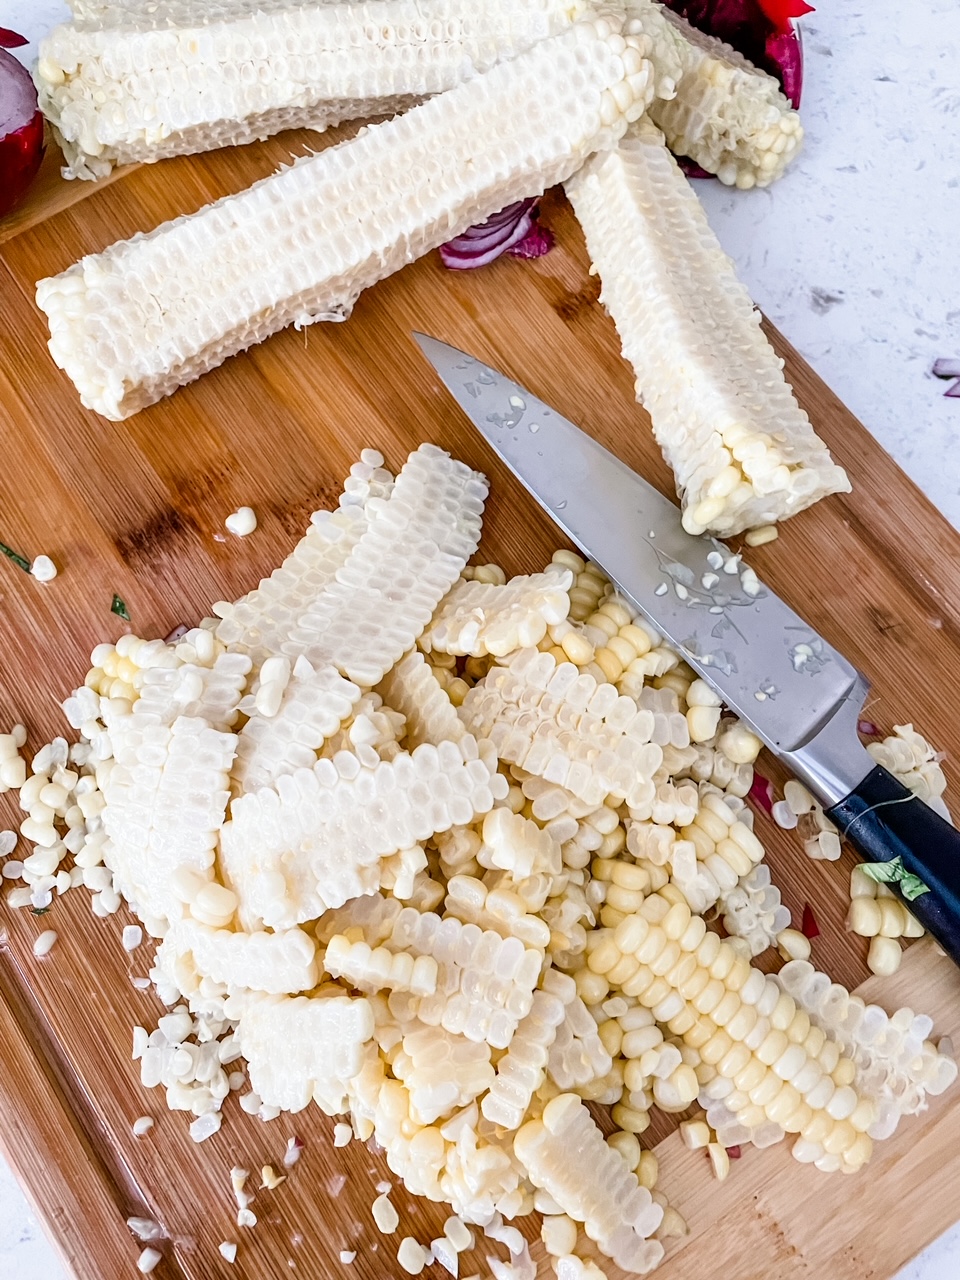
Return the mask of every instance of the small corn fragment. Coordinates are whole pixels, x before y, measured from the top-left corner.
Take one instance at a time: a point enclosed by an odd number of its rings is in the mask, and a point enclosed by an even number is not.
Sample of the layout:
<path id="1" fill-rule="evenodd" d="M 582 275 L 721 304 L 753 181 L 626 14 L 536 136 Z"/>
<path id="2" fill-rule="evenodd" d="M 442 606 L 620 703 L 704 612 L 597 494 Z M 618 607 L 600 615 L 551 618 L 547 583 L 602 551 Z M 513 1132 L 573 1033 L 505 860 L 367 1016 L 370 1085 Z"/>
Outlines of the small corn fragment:
<path id="1" fill-rule="evenodd" d="M 110 775 L 103 821 L 109 840 L 104 849 L 104 860 L 114 874 L 116 887 L 130 901 L 134 901 L 152 933 L 164 922 L 178 920 L 184 907 L 173 886 L 173 874 L 181 868 L 194 872 L 204 881 L 212 878 L 215 853 L 229 795 L 228 775 L 236 750 L 236 736 L 214 730 L 203 719 L 180 716 L 170 727 L 150 724 L 132 733 L 127 745 L 133 757 L 130 765 L 115 765 Z"/>
<path id="2" fill-rule="evenodd" d="M 393 477 L 383 466 L 383 457 L 373 451 L 365 451 L 366 456 L 352 466 L 335 511 L 315 511 L 305 534 L 279 567 L 255 589 L 233 604 L 222 602 L 214 609 L 221 618 L 216 638 L 233 652 L 249 654 L 257 669 L 268 658 L 279 654 L 292 626 L 330 583 L 368 526 L 367 504 L 371 499 L 388 498 L 393 488 Z"/>
<path id="3" fill-rule="evenodd" d="M 661 1223 L 663 1212 L 626 1166 L 619 1154 L 608 1146 L 580 1098 L 573 1094 L 562 1094 L 548 1102 L 541 1119 L 529 1122 L 517 1132 L 513 1151 L 535 1186 L 544 1188 L 571 1218 L 584 1224 L 585 1232 L 617 1265 L 628 1271 L 644 1274 L 654 1269 L 663 1257 L 663 1247 L 651 1237 Z"/>
<path id="4" fill-rule="evenodd" d="M 312 999 L 298 996 L 253 1000 L 243 1008 L 236 1034 L 248 1064 L 251 1086 L 264 1104 L 295 1112 L 304 1109 L 312 1098 L 328 1115 L 345 1111 L 347 1084 L 361 1069 L 363 1047 L 374 1034 L 374 1017 L 368 1000 L 342 997 Z"/>
<path id="5" fill-rule="evenodd" d="M 397 477 L 389 497 L 368 512 L 368 525 L 336 576 L 300 616 L 283 645 L 283 652 L 291 661 L 303 655 L 316 667 L 332 664 L 349 679 L 367 688 L 376 685 L 413 645 L 479 543 L 483 505 L 489 487 L 485 478 L 436 447 L 425 444 L 411 454 Z"/>
<path id="6" fill-rule="evenodd" d="M 787 518 L 830 493 L 850 490 L 845 472 L 834 464 L 784 378 L 781 362 L 760 330 L 761 319 L 710 228 L 700 204 L 654 126 L 642 120 L 616 150 L 589 160 L 565 185 L 602 281 L 601 299 L 617 325 L 624 354 L 637 374 L 637 395 L 650 414 L 656 439 L 673 471 L 683 506 L 683 523 L 688 532 L 727 535 Z"/>
<path id="7" fill-rule="evenodd" d="M 628 17 L 655 42 L 651 57 L 660 83 L 675 83 L 675 92 L 660 93 L 650 109 L 651 119 L 663 132 L 673 153 L 687 156 L 723 182 L 743 188 L 765 187 L 777 179 L 798 152 L 804 135 L 800 120 L 775 78 L 757 68 L 727 44 L 698 30 L 682 17 L 653 0 L 627 0 Z"/>
<path id="8" fill-rule="evenodd" d="M 620 696 L 614 686 L 581 672 L 570 662 L 557 663 L 553 655 L 532 648 L 516 651 L 469 692 L 459 710 L 464 723 L 477 737 L 491 740 L 501 758 L 564 788 L 587 803 L 600 806 L 610 793 L 635 805 L 653 791 L 651 778 L 662 763 L 662 749 L 650 741 L 656 718 L 627 696 Z"/>
<path id="9" fill-rule="evenodd" d="M 258 13 L 240 5 L 235 11 L 185 12 L 164 4 L 156 14 L 105 12 L 58 26 L 40 43 L 37 77 L 42 110 L 55 128 L 71 177 L 96 178 L 108 174 L 113 166 L 245 143 L 291 127 L 323 130 L 344 120 L 397 113 L 421 98 L 443 91 L 567 28 L 583 6 L 556 0 L 486 0 L 480 9 L 457 0 L 372 0 L 367 3 L 268 3 Z"/>
<path id="10" fill-rule="evenodd" d="M 132 708 L 133 726 L 140 729 L 152 724 L 169 726 L 180 716 L 203 718 L 214 730 L 227 731 L 233 727 L 238 717 L 238 706 L 251 666 L 250 658 L 239 653 L 220 653 L 209 667 L 193 663 L 146 667 L 139 676 L 139 696 Z M 116 758 L 121 759 L 121 754 L 115 751 Z M 122 728 L 119 738 L 122 743 Z"/>
<path id="11" fill-rule="evenodd" d="M 653 93 L 645 38 L 621 36 L 623 14 L 599 12 L 514 58 L 340 145 L 304 159 L 244 191 L 79 262 L 60 275 L 38 283 L 37 300 L 50 319 L 50 354 L 74 381 L 86 406 L 116 420 L 130 415 L 280 329 L 346 315 L 364 289 L 516 200 L 537 195 L 574 172 L 595 149 L 613 146 L 631 121 L 641 114 Z M 204 289 L 185 288 L 202 263 Z"/>
<path id="12" fill-rule="evenodd" d="M 548 1053 L 547 1074 L 560 1090 L 585 1087 L 602 1078 L 611 1070 L 613 1064 L 611 1055 L 600 1038 L 595 1021 L 580 996 L 565 986 L 558 991 L 566 1006 L 565 1017 L 558 1027 Z"/>
<path id="13" fill-rule="evenodd" d="M 158 948 L 155 963 L 156 968 L 171 978 L 185 996 L 193 995 L 204 977 L 233 988 L 255 989 L 270 994 L 294 994 L 312 989 L 317 982 L 316 944 L 311 936 L 298 928 L 279 933 L 262 932 L 250 934 L 215 928 L 185 918 L 173 923 Z"/>
<path id="14" fill-rule="evenodd" d="M 254 712 L 238 735 L 237 760 L 232 776 L 235 785 L 243 791 L 253 791 L 273 784 L 279 776 L 313 766 L 326 739 L 335 734 L 361 697 L 361 689 L 331 667 L 314 668 L 305 658 L 299 657 L 283 692 L 276 713 L 269 717 Z"/>
<path id="15" fill-rule="evenodd" d="M 537 646 L 546 634 L 548 626 L 558 624 L 566 619 L 570 605 L 568 592 L 573 582 L 573 572 L 558 565 L 550 565 L 543 573 L 516 577 L 506 585 L 461 579 L 446 596 L 420 640 L 420 646 L 427 654 L 434 651 L 458 655 L 484 656 L 488 654 L 503 656 L 519 648 Z"/>
<path id="16" fill-rule="evenodd" d="M 482 828 L 482 844 L 476 858 L 481 866 L 508 871 L 516 882 L 538 874 L 560 875 L 562 869 L 561 848 L 555 838 L 534 821 L 503 807 L 499 807 L 490 811 L 484 818 Z"/>
<path id="17" fill-rule="evenodd" d="M 540 916 L 529 910 L 521 895 L 506 886 L 491 887 L 475 877 L 458 874 L 449 876 L 444 906 L 446 914 L 476 925 L 485 930 L 493 929 L 504 937 L 517 937 L 528 946 L 545 951 L 550 946 L 551 930 Z"/>
<path id="18" fill-rule="evenodd" d="M 458 741 L 466 731 L 446 691 L 421 653 L 413 651 L 400 661 L 386 676 L 378 687 L 386 704 L 405 717 L 407 740 L 410 746 L 415 747 L 425 742 L 437 745 L 443 740 Z"/>
<path id="19" fill-rule="evenodd" d="M 411 1115 L 417 1123 L 430 1125 L 456 1108 L 466 1107 L 490 1088 L 494 1078 L 494 1068 L 491 1063 L 490 1046 L 484 1042 L 471 1041 L 438 1027 L 428 1026 L 406 1033 L 402 1041 L 402 1056 L 397 1054 L 392 1065 L 394 1074 L 409 1090 Z"/>
<path id="20" fill-rule="evenodd" d="M 413 1001 L 409 1010 L 428 1026 L 437 1026 L 475 1042 L 485 1041 L 494 1048 L 507 1048 L 521 1019 L 529 1013 L 542 966 L 543 954 L 513 938 L 503 938 L 495 931 L 483 931 L 476 926 L 407 907 L 398 914 L 387 944 L 390 950 L 433 956 L 439 967 L 436 993 Z"/>
<path id="21" fill-rule="evenodd" d="M 556 1037 L 557 1028 L 567 1015 L 564 995 L 569 994 L 569 977 L 549 969 L 543 979 L 541 989 L 534 992 L 531 1010 L 519 1023 L 509 1048 L 497 1065 L 496 1074 L 487 1094 L 481 1099 L 480 1108 L 485 1119 L 504 1129 L 515 1130 L 520 1127 L 534 1094 L 544 1080 L 550 1049 Z"/>
<path id="22" fill-rule="evenodd" d="M 376 991 L 384 988 L 407 992 L 417 996 L 433 995 L 436 991 L 438 967 L 435 958 L 427 955 L 415 957 L 405 953 L 394 953 L 383 947 L 372 948 L 362 939 L 351 942 L 345 935 L 337 934 L 327 944 L 323 962 L 325 970 L 333 976 L 346 978 L 350 986 L 363 990 Z"/>

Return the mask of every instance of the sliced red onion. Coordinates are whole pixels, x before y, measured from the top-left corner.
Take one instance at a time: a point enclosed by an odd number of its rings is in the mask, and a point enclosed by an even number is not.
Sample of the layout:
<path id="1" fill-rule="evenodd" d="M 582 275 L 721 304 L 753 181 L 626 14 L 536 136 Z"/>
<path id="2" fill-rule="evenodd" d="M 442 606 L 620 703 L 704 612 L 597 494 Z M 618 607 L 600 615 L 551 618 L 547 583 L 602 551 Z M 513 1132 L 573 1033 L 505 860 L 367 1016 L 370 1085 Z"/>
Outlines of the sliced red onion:
<path id="1" fill-rule="evenodd" d="M 174 627 L 164 639 L 164 643 L 169 644 L 175 643 L 185 635 L 190 628 L 185 624 L 181 623 Z"/>
<path id="2" fill-rule="evenodd" d="M 742 1151 L 740 1145 L 735 1145 L 725 1149 L 730 1160 L 740 1159 L 742 1155 Z"/>
<path id="3" fill-rule="evenodd" d="M 755 770 L 753 781 L 747 798 L 766 812 L 768 816 L 772 816 L 774 800 L 774 791 L 771 781 Z"/>
<path id="4" fill-rule="evenodd" d="M 805 937 L 812 940 L 820 935 L 820 930 L 812 909 L 809 903 L 805 903 L 802 915 L 801 931 Z"/>
<path id="5" fill-rule="evenodd" d="M 796 31 L 789 27 L 768 37 L 765 46 L 767 69 L 774 70 L 780 80 L 784 94 L 795 109 L 799 108 L 801 97 L 803 73 L 803 58 L 801 42 Z"/>
<path id="6" fill-rule="evenodd" d="M 520 241 L 509 248 L 506 252 L 511 256 L 523 259 L 535 259 L 546 255 L 553 248 L 555 241 L 553 233 L 535 220 L 528 234 Z"/>
<path id="7" fill-rule="evenodd" d="M 536 221 L 538 200 L 527 199 L 514 203 L 440 247 L 439 253 L 444 266 L 454 270 L 466 270 L 486 265 L 500 257 L 503 253 L 516 251 L 514 256 L 531 258 L 541 256 L 552 248 L 552 237 L 549 232 L 538 228 Z"/>
<path id="8" fill-rule="evenodd" d="M 681 156 L 677 156 L 678 165 L 687 177 L 697 179 L 709 179 L 715 176 L 703 168 L 687 157 Z"/>
<path id="9" fill-rule="evenodd" d="M 23 47 L 30 42 L 25 37 L 9 29 L 0 27 L 0 47 L 11 48 Z"/>
<path id="10" fill-rule="evenodd" d="M 877 725 L 871 721 L 864 719 L 860 719 L 857 726 L 860 733 L 866 736 L 877 736 L 880 731 Z"/>
<path id="11" fill-rule="evenodd" d="M 37 94 L 29 73 L 17 59 L 0 48 L 0 217 L 6 215 L 21 199 L 39 169 L 44 149 L 43 118 L 38 108 Z M 27 43 L 26 39 L 0 27 L 0 45 L 18 47 Z"/>

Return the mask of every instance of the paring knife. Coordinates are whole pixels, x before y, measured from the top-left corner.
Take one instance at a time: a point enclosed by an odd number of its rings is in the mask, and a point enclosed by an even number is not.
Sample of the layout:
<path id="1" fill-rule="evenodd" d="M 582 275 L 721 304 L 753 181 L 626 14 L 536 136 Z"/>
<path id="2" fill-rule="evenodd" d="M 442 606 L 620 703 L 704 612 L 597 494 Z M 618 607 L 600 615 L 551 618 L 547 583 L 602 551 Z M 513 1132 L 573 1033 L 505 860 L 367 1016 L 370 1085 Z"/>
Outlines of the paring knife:
<path id="1" fill-rule="evenodd" d="M 600 444 L 504 374 L 436 339 L 415 333 L 417 342 L 462 410 L 557 525 L 603 569 L 617 587 L 737 714 L 817 797 L 842 833 L 870 863 L 901 859 L 899 872 L 924 882 L 918 897 L 916 880 L 892 880 L 913 914 L 960 966 L 960 833 L 873 761 L 858 738 L 857 724 L 869 686 L 865 677 L 784 602 L 733 559 L 733 553 L 717 540 L 689 535 L 682 528 L 679 509 Z"/>

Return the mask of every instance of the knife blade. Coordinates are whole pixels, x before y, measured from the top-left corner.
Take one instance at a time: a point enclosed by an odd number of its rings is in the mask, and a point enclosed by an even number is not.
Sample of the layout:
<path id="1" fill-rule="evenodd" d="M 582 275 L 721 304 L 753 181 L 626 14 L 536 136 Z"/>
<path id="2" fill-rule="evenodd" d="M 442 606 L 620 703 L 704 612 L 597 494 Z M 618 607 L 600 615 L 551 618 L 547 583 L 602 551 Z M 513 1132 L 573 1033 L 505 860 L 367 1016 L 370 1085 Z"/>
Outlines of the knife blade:
<path id="1" fill-rule="evenodd" d="M 809 787 L 861 852 L 875 862 L 899 858 L 906 872 L 919 877 L 931 890 L 908 904 L 960 964 L 960 834 L 873 762 L 857 736 L 857 721 L 870 685 L 864 676 L 719 541 L 685 532 L 678 507 L 591 437 L 505 374 L 437 339 L 416 332 L 415 339 L 453 398 L 501 459 L 570 539 L 597 562 L 614 584 L 754 732 Z"/>

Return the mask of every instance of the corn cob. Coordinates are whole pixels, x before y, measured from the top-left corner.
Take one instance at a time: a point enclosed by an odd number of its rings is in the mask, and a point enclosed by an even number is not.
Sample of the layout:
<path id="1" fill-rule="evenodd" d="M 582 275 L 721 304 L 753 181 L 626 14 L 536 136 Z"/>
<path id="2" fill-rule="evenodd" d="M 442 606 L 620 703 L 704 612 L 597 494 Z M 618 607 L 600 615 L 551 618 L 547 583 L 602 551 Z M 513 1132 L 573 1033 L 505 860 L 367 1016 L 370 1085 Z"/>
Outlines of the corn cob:
<path id="1" fill-rule="evenodd" d="M 892 1135 L 902 1115 L 916 1113 L 926 1108 L 925 1095 L 937 1096 L 956 1079 L 957 1065 L 950 1057 L 938 1052 L 928 1039 L 933 1026 L 930 1018 L 905 1008 L 890 1016 L 878 1006 L 868 1005 L 804 961 L 790 961 L 777 976 L 777 983 L 809 1016 L 812 1024 L 836 1038 L 857 1067 L 856 1087 L 875 1100 L 879 1109 L 876 1121 L 867 1132 L 877 1140 Z"/>
<path id="2" fill-rule="evenodd" d="M 623 16 L 598 14 L 509 61 L 333 148 L 303 160 L 245 191 L 82 261 L 59 276 L 38 283 L 37 301 L 51 319 L 51 354 L 73 379 L 87 408 L 122 419 L 290 323 L 304 324 L 348 312 L 362 290 L 515 200 L 535 195 L 571 174 L 594 149 L 613 146 L 629 122 L 643 111 L 652 92 L 644 39 L 620 36 Z M 198 262 L 204 263 L 205 288 L 188 288 Z M 264 242 L 274 243 L 274 253 L 262 254 Z"/>
<path id="3" fill-rule="evenodd" d="M 437 746 L 440 741 L 459 741 L 466 730 L 447 694 L 421 653 L 413 651 L 404 658 L 386 675 L 379 688 L 386 703 L 406 719 L 406 739 L 411 750 L 425 741 Z"/>
<path id="4" fill-rule="evenodd" d="M 279 567 L 255 589 L 233 604 L 222 602 L 214 608 L 221 618 L 216 633 L 217 639 L 234 652 L 249 653 L 256 669 L 268 658 L 279 654 L 292 626 L 305 610 L 329 584 L 367 527 L 366 503 L 372 498 L 388 498 L 392 490 L 394 478 L 384 469 L 382 456 L 374 450 L 363 450 L 360 461 L 352 466 L 335 512 L 319 511 L 313 514 L 307 532 Z"/>
<path id="5" fill-rule="evenodd" d="M 534 1185 L 545 1189 L 567 1215 L 584 1225 L 585 1232 L 617 1265 L 630 1272 L 645 1274 L 657 1266 L 664 1254 L 662 1244 L 650 1238 L 659 1226 L 664 1212 L 612 1147 L 608 1146 L 580 1098 L 572 1094 L 562 1094 L 548 1102 L 541 1119 L 526 1123 L 515 1136 L 514 1151 Z"/>
<path id="6" fill-rule="evenodd" d="M 730 534 L 790 516 L 828 494 L 850 490 L 844 471 L 833 463 L 782 375 L 782 364 L 760 331 L 760 318 L 711 231 L 699 203 L 656 130 L 644 122 L 617 150 L 589 162 L 565 185 L 603 283 L 602 298 L 617 325 L 625 355 L 637 374 L 637 394 L 651 415 L 655 435 L 673 472 L 684 504 L 683 523 L 688 532 Z"/>
<path id="7" fill-rule="evenodd" d="M 529 1012 L 542 964 L 542 954 L 513 938 L 503 938 L 495 931 L 483 931 L 476 926 L 407 907 L 397 916 L 388 944 L 389 949 L 433 956 L 439 967 L 436 993 L 411 1003 L 411 1012 L 428 1026 L 441 1026 L 447 1031 L 460 1034 L 473 1041 L 486 1040 L 493 1048 L 507 1048 L 520 1020 Z"/>
<path id="8" fill-rule="evenodd" d="M 654 715 L 638 709 L 635 700 L 619 696 L 615 688 L 579 671 L 572 663 L 558 663 L 550 654 L 524 648 L 504 660 L 508 665 L 495 668 L 467 695 L 460 709 L 461 718 L 475 736 L 491 739 L 501 759 L 566 788 L 582 800 L 597 806 L 610 794 L 638 804 L 651 786 L 650 779 L 661 763 L 662 751 L 649 740 L 654 727 Z"/>
<path id="9" fill-rule="evenodd" d="M 504 1129 L 516 1131 L 521 1125 L 535 1093 L 545 1078 L 549 1051 L 556 1037 L 558 1027 L 564 1020 L 574 984 L 568 976 L 550 968 L 543 976 L 540 988 L 534 994 L 530 1012 L 520 1021 L 509 1048 L 497 1065 L 496 1075 L 479 1107 L 485 1119 Z"/>
<path id="10" fill-rule="evenodd" d="M 503 585 L 478 581 L 461 580 L 449 592 L 420 640 L 422 651 L 477 656 L 491 655 L 503 656 L 518 648 L 538 646 L 549 626 L 564 621 L 569 611 L 568 591 L 574 577 L 568 569 L 552 565 L 544 573 L 518 577 Z"/>
<path id="11" fill-rule="evenodd" d="M 238 735 L 237 760 L 232 774 L 234 783 L 243 793 L 272 785 L 279 776 L 313 766 L 326 739 L 335 734 L 361 697 L 361 690 L 330 667 L 315 670 L 305 658 L 299 658 L 284 689 L 276 713 L 269 716 L 259 713 L 252 714 Z"/>
<path id="12" fill-rule="evenodd" d="M 410 1094 L 410 1110 L 415 1122 L 430 1124 L 452 1112 L 455 1108 L 467 1106 L 492 1086 L 495 1073 L 490 1061 L 490 1046 L 484 1042 L 475 1043 L 436 1027 L 422 1027 L 404 1034 L 402 1042 L 402 1052 L 396 1055 L 391 1065 L 394 1075 L 403 1082 Z"/>
<path id="13" fill-rule="evenodd" d="M 446 914 L 454 916 L 464 923 L 472 923 L 485 930 L 491 929 L 506 937 L 515 936 L 526 945 L 545 952 L 550 943 L 550 928 L 540 917 L 527 911 L 525 902 L 518 894 L 505 888 L 490 888 L 482 881 L 467 875 L 452 875 L 447 882 L 444 904 Z"/>
<path id="14" fill-rule="evenodd" d="M 333 760 L 322 758 L 312 770 L 300 769 L 278 778 L 275 787 L 250 793 L 233 801 L 230 821 L 221 830 L 220 864 L 229 884 L 238 895 L 246 928 L 258 919 L 275 929 L 318 917 L 326 909 L 376 889 L 380 860 L 456 823 L 471 821 L 506 793 L 507 783 L 496 772 L 495 757 L 478 757 L 476 741 L 466 735 L 459 744 L 444 742 L 437 747 L 427 744 L 383 762 L 371 748 L 338 752 Z"/>
<path id="15" fill-rule="evenodd" d="M 351 941 L 345 934 L 335 934 L 327 943 L 323 962 L 325 970 L 333 976 L 346 978 L 351 986 L 360 990 L 376 992 L 384 988 L 411 993 L 416 996 L 432 995 L 436 992 L 438 967 L 435 958 L 425 955 L 414 957 L 403 952 L 395 953 L 382 946 L 372 948 L 362 939 Z"/>
<path id="16" fill-rule="evenodd" d="M 267 7 L 266 11 L 226 13 L 199 21 L 185 12 L 177 24 L 168 10 L 161 23 L 110 14 L 58 26 L 41 43 L 37 74 L 42 109 L 56 130 L 71 176 L 94 178 L 106 175 L 115 164 L 148 161 L 253 141 L 287 128 L 305 127 L 321 131 L 344 120 L 397 113 L 426 96 L 446 90 L 570 26 L 577 9 L 561 0 L 486 0 L 481 8 L 466 8 L 461 0 L 368 0 L 362 3 L 306 3 Z"/>
<path id="17" fill-rule="evenodd" d="M 305 656 L 316 666 L 331 664 L 359 685 L 375 686 L 413 644 L 479 542 L 483 504 L 488 487 L 484 478 L 434 446 L 424 445 L 410 455 L 397 478 L 389 498 L 370 512 L 368 527 L 329 586 L 305 609 L 282 646 L 287 657 Z"/>
<path id="18" fill-rule="evenodd" d="M 211 729 L 204 720 L 180 717 L 170 726 L 150 725 L 130 736 L 131 764 L 112 769 L 103 823 L 110 840 L 104 850 L 104 861 L 114 873 L 117 888 L 138 910 L 153 933 L 166 921 L 173 922 L 183 914 L 183 904 L 174 891 L 172 877 L 177 868 L 188 868 L 206 880 L 212 878 L 217 840 L 228 798 L 228 774 L 236 748 L 236 736 Z"/>
<path id="19" fill-rule="evenodd" d="M 628 30 L 640 30 L 654 41 L 651 57 L 659 82 L 675 83 L 674 93 L 660 93 L 650 109 L 650 118 L 663 132 L 673 153 L 688 157 L 727 184 L 743 188 L 766 187 L 779 177 L 800 148 L 804 134 L 798 115 L 780 89 L 777 79 L 757 68 L 727 44 L 698 30 L 683 18 L 653 0 L 627 0 Z"/>
<path id="20" fill-rule="evenodd" d="M 251 934 L 213 928 L 185 917 L 172 924 L 158 949 L 155 964 L 166 972 L 177 973 L 179 964 L 188 957 L 199 978 L 207 977 L 219 984 L 277 995 L 292 994 L 312 989 L 317 982 L 316 944 L 309 935 L 298 929 L 272 934 L 262 932 Z"/>
<path id="21" fill-rule="evenodd" d="M 251 1085 L 265 1104 L 296 1112 L 302 1110 L 313 1099 L 328 1114 L 337 1114 L 346 1108 L 347 1083 L 360 1071 L 364 1046 L 373 1036 L 374 1020 L 369 1002 L 362 998 L 311 998 L 299 996 L 264 999 L 250 1002 L 241 1013 L 236 1034 L 248 1066 Z"/>

